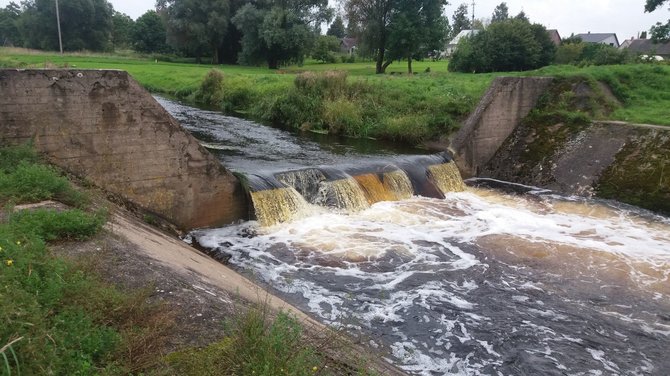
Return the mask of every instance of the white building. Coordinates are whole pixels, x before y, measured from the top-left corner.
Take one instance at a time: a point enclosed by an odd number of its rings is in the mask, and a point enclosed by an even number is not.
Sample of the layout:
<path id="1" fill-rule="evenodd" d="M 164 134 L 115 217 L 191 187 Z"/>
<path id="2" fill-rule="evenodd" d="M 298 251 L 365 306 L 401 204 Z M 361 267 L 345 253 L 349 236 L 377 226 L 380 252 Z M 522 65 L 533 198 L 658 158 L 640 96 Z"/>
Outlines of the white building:
<path id="1" fill-rule="evenodd" d="M 590 33 L 578 34 L 575 36 L 578 37 L 584 42 L 587 43 L 595 43 L 609 45 L 619 49 L 620 44 L 617 37 L 615 33 L 592 33 L 588 32 Z"/>
<path id="2" fill-rule="evenodd" d="M 458 44 L 462 38 L 474 36 L 480 32 L 480 30 L 473 30 L 467 29 L 469 30 L 463 30 L 455 37 L 449 42 L 444 53 L 445 56 L 451 56 L 455 50 Z"/>

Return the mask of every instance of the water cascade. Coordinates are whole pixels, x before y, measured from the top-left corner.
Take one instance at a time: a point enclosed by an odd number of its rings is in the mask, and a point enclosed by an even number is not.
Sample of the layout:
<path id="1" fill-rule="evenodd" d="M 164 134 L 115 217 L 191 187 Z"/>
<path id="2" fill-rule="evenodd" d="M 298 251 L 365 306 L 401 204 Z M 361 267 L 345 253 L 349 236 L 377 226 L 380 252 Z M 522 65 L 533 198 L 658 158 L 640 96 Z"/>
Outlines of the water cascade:
<path id="1" fill-rule="evenodd" d="M 342 328 L 367 343 L 386 352 L 387 358 L 412 375 L 670 375 L 670 219 L 614 202 L 563 196 L 546 190 L 486 179 L 470 180 L 465 188 L 453 164 L 442 155 L 417 155 L 423 151 L 380 148 L 362 151 L 340 139 L 319 143 L 279 130 L 162 100 L 172 113 L 231 169 L 245 175 L 257 220 L 219 228 L 194 231 L 191 235 L 196 242 L 222 256 L 237 270 L 255 275 L 278 295 L 321 321 Z"/>
<path id="2" fill-rule="evenodd" d="M 464 184 L 453 161 L 442 155 L 418 156 L 396 161 L 358 166 L 330 167 L 320 167 L 250 175 L 248 187 L 256 216 L 263 227 L 292 221 L 299 218 L 303 218 L 321 207 L 352 213 L 367 209 L 372 204 L 384 201 L 397 201 L 409 198 L 414 195 L 442 198 L 448 192 L 459 192 L 464 190 Z"/>

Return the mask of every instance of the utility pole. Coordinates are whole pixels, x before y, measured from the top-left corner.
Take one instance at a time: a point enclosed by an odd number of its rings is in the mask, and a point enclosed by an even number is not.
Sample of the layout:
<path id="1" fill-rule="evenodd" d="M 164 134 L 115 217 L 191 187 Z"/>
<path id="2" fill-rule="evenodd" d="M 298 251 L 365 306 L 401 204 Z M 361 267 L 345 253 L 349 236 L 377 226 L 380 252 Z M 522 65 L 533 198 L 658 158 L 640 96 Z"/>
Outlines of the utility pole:
<path id="1" fill-rule="evenodd" d="M 475 0 L 473 0 L 472 3 L 472 21 L 471 28 L 474 28 L 475 20 Z"/>
<path id="2" fill-rule="evenodd" d="M 63 47 L 62 43 L 61 30 L 59 12 L 59 7 L 58 0 L 55 0 L 56 10 L 57 23 L 58 35 L 60 51 L 61 55 L 63 54 Z"/>

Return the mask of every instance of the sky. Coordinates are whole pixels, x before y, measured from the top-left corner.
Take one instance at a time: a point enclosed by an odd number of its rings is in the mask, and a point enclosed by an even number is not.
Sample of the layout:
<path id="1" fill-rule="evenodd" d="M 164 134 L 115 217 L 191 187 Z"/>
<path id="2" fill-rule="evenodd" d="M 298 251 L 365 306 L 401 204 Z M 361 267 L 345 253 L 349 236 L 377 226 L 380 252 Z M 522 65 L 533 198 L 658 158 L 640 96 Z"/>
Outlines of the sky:
<path id="1" fill-rule="evenodd" d="M 574 33 L 616 33 L 620 42 L 633 36 L 637 36 L 639 32 L 648 30 L 650 26 L 660 21 L 664 23 L 670 18 L 670 11 L 666 5 L 652 13 L 644 13 L 644 0 L 506 0 L 511 15 L 515 15 L 523 10 L 532 22 L 540 23 L 551 29 L 557 29 L 562 37 L 567 37 Z M 109 0 L 117 11 L 127 14 L 135 19 L 148 10 L 154 8 L 155 0 Z M 494 8 L 502 0 L 476 0 L 475 12 L 476 18 L 490 18 Z M 473 0 L 450 0 L 451 5 L 447 6 L 446 13 L 450 20 L 454 11 L 461 2 L 465 1 L 471 4 Z M 5 7 L 11 0 L 0 0 L 0 6 Z M 330 0 L 331 5 L 336 6 L 336 1 Z"/>

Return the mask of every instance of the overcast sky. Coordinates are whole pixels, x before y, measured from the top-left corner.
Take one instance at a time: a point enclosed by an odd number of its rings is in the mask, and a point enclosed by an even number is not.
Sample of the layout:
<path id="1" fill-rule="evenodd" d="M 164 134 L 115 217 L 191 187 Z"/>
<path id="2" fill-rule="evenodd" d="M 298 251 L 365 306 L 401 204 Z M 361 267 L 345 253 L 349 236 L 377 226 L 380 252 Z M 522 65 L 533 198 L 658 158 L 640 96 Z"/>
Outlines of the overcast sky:
<path id="1" fill-rule="evenodd" d="M 650 14 L 644 12 L 644 0 L 507 0 L 511 16 L 524 10 L 532 22 L 540 23 L 551 29 L 558 29 L 562 37 L 566 37 L 573 33 L 581 33 L 590 31 L 594 33 L 614 32 L 618 35 L 620 42 L 648 29 L 652 25 L 659 21 L 666 22 L 670 17 L 670 12 L 666 6 Z M 110 0 L 116 10 L 127 14 L 135 19 L 148 10 L 154 8 L 155 0 Z M 500 0 L 476 0 L 475 14 L 477 18 L 490 18 L 493 10 Z M 451 0 L 452 5 L 447 6 L 447 14 L 451 20 L 451 16 L 456 8 L 462 1 L 456 0 Z M 0 5 L 4 7 L 11 0 L 0 0 Z M 335 0 L 330 0 L 331 4 L 336 4 Z M 473 0 L 466 0 L 470 5 Z"/>

